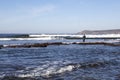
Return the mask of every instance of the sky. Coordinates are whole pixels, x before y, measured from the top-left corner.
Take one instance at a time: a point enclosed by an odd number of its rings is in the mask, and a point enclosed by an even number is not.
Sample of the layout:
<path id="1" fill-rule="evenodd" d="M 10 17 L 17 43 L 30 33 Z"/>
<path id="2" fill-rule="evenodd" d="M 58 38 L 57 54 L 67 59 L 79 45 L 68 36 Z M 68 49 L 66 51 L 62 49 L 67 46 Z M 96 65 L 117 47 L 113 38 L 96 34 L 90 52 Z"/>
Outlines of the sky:
<path id="1" fill-rule="evenodd" d="M 120 29 L 120 0 L 0 0 L 0 33 L 75 33 L 79 32 L 83 30 L 99 30 L 116 29 Z"/>

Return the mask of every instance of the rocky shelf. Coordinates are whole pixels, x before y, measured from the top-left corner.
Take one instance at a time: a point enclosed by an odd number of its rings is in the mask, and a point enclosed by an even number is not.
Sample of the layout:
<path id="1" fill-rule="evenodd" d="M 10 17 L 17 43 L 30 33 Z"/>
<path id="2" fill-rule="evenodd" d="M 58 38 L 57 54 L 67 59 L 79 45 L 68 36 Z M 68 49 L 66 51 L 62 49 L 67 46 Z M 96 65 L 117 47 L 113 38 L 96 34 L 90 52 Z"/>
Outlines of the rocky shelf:
<path id="1" fill-rule="evenodd" d="M 14 45 L 0 45 L 1 50 L 3 48 L 25 48 L 38 47 L 46 47 L 50 45 L 67 45 L 72 44 L 85 45 L 101 45 L 114 46 L 120 46 L 120 43 L 116 43 L 118 44 L 114 43 L 100 42 L 55 42 L 51 43 L 38 43 L 30 44 L 26 44 L 16 45 L 18 44 Z"/>

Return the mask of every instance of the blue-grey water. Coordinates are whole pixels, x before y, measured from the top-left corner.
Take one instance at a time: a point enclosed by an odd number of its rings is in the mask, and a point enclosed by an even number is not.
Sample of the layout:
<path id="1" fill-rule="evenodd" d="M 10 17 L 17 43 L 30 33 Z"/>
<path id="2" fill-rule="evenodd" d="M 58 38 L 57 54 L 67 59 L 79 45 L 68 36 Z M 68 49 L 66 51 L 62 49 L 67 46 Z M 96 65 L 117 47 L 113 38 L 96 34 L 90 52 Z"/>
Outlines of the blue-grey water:
<path id="1" fill-rule="evenodd" d="M 34 48 L 36 47 L 30 48 L 4 48 L 0 49 L 0 77 L 12 75 L 15 75 L 21 77 L 31 77 L 36 78 L 39 80 L 120 80 L 120 48 L 119 46 L 115 46 L 95 45 L 85 45 L 72 44 L 68 45 L 50 45 L 46 47 L 40 47 Z M 0 44 L 16 44 L 33 43 L 52 42 L 77 42 L 82 40 L 55 40 L 33 41 L 29 40 L 31 41 L 0 41 Z M 99 41 L 97 40 L 87 40 L 90 41 Z"/>

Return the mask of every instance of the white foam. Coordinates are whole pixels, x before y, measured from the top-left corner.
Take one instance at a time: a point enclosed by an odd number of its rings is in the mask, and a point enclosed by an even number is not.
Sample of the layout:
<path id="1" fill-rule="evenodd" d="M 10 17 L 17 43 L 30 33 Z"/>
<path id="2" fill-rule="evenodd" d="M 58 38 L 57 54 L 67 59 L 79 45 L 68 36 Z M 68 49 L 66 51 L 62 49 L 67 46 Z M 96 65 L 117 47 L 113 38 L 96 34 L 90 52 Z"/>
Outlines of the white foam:
<path id="1" fill-rule="evenodd" d="M 59 74 L 69 71 L 72 71 L 74 68 L 74 66 L 70 65 L 68 66 L 62 67 L 58 69 L 58 67 L 53 66 L 55 67 L 50 67 L 46 69 L 36 68 L 37 69 L 30 72 L 32 73 L 26 74 L 20 74 L 17 76 L 22 77 L 33 77 L 38 76 L 49 77 L 50 75 Z M 38 71 L 37 72 L 37 70 L 38 70 Z"/>
<path id="2" fill-rule="evenodd" d="M 52 40 L 52 38 L 50 37 L 46 37 L 42 38 L 0 38 L 0 41 L 5 41 L 14 40 L 12 41 L 17 40 Z"/>
<path id="3" fill-rule="evenodd" d="M 114 38 L 119 37 L 120 39 L 120 34 L 107 34 L 95 35 L 91 35 L 87 34 L 86 37 L 89 38 Z M 30 37 L 71 37 L 82 38 L 84 36 L 82 35 L 48 35 L 45 34 L 41 35 L 30 35 Z"/>
<path id="4" fill-rule="evenodd" d="M 74 66 L 70 65 L 68 66 L 64 66 L 66 67 L 61 68 L 56 72 L 58 73 L 63 73 L 67 71 L 72 71 L 74 68 Z"/>
<path id="5" fill-rule="evenodd" d="M 0 38 L 0 41 L 12 40 L 10 38 Z"/>
<path id="6" fill-rule="evenodd" d="M 61 67 L 63 66 L 59 65 L 60 64 L 65 64 L 63 65 L 68 64 L 71 62 L 67 61 L 62 62 L 64 61 L 54 61 L 52 62 L 48 62 L 44 65 L 35 67 L 27 67 L 26 70 L 29 71 L 27 74 L 20 74 L 17 76 L 22 77 L 33 77 L 38 76 L 49 77 L 51 75 L 63 73 L 67 71 L 72 71 L 74 67 L 75 66 L 70 65 Z M 33 68 L 32 69 L 32 70 L 29 69 Z"/>
<path id="7" fill-rule="evenodd" d="M 22 45 L 20 44 L 9 44 L 7 45 L 3 45 L 3 47 L 13 46 L 16 45 L 14 46 L 18 45 Z"/>
<path id="8" fill-rule="evenodd" d="M 9 45 L 3 45 L 3 47 L 7 47 Z"/>
<path id="9" fill-rule="evenodd" d="M 0 73 L 0 78 L 2 78 L 6 75 L 5 74 Z"/>
<path id="10" fill-rule="evenodd" d="M 120 38 L 120 34 L 103 34 L 101 35 L 86 35 L 87 38 Z"/>
<path id="11" fill-rule="evenodd" d="M 30 38 L 0 38 L 0 40 L 50 40 L 58 38 L 56 37 L 61 37 L 59 38 L 64 37 L 62 38 L 66 37 L 70 37 L 73 38 L 71 37 L 75 38 L 74 37 L 78 38 L 82 38 L 84 36 L 82 35 L 49 35 L 43 34 L 41 35 L 29 35 Z M 103 34 L 101 35 L 86 35 L 87 38 L 120 38 L 120 34 Z"/>
<path id="12" fill-rule="evenodd" d="M 26 71 L 22 70 L 16 72 L 17 76 L 20 77 L 38 77 L 36 76 L 50 77 L 51 75 L 60 74 L 68 71 L 72 71 L 76 66 L 72 65 L 63 66 L 57 65 L 59 64 L 63 61 L 56 61 L 55 62 L 41 66 L 35 67 L 28 67 L 27 66 Z M 64 62 L 66 63 L 63 62 L 63 64 L 66 64 L 70 62 Z M 5 75 L 2 75 L 3 78 Z M 34 68 L 31 70 L 29 69 Z"/>
<path id="13" fill-rule="evenodd" d="M 34 77 L 34 73 L 30 73 L 32 74 L 21 74 L 17 76 L 19 77 Z"/>

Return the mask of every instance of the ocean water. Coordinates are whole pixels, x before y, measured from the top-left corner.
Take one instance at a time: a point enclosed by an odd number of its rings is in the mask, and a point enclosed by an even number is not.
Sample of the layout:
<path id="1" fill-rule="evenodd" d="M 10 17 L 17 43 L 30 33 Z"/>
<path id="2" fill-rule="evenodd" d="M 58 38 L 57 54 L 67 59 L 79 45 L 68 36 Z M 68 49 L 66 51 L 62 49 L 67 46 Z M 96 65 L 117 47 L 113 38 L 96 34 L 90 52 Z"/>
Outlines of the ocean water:
<path id="1" fill-rule="evenodd" d="M 22 48 L 4 48 L 0 49 L 0 76 L 1 80 L 4 76 L 11 76 L 26 77 L 30 77 L 39 80 L 120 80 L 120 46 L 115 46 L 95 45 L 85 45 L 71 44 L 69 45 L 50 45 L 46 47 L 42 47 Z M 55 42 L 80 42 L 83 40 L 67 40 L 63 39 L 57 40 L 59 39 L 55 40 L 6 40 L 8 41 L 1 40 L 0 43 L 2 45 L 19 44 L 32 43 L 36 43 Z M 100 40 L 95 40 L 91 39 L 93 40 L 85 40 L 88 41 L 104 41 L 106 40 L 98 39 Z"/>

